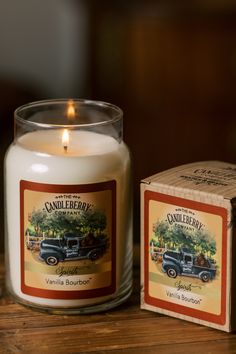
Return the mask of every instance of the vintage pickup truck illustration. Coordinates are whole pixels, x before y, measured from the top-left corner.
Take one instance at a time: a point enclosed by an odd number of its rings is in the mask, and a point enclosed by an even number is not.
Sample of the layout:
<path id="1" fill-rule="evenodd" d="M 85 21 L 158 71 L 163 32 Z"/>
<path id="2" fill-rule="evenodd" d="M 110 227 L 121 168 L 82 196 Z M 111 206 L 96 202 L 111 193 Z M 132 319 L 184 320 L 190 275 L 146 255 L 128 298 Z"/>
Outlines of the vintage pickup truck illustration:
<path id="1" fill-rule="evenodd" d="M 97 236 L 96 237 L 91 234 L 84 236 L 79 237 L 71 233 L 66 233 L 63 238 L 59 239 L 46 239 L 41 242 L 40 247 L 39 258 L 44 261 L 49 265 L 53 266 L 57 265 L 59 261 L 64 261 L 85 259 L 89 259 L 94 261 L 101 257 L 106 251 L 108 246 L 107 239 Z"/>
<path id="2" fill-rule="evenodd" d="M 183 275 L 188 276 L 200 278 L 203 282 L 207 282 L 215 278 L 216 272 L 216 268 L 214 263 L 207 259 L 202 255 L 195 255 L 187 250 L 183 249 L 180 252 L 167 250 L 163 254 L 162 266 L 162 270 L 171 278 L 175 278 L 179 275 Z"/>

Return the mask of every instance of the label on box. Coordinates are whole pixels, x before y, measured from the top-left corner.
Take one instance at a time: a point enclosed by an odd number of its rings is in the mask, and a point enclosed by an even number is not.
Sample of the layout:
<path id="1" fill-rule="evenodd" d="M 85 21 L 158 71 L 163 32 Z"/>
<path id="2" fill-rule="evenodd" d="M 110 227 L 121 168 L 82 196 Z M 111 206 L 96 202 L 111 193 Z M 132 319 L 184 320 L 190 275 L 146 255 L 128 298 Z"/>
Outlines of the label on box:
<path id="1" fill-rule="evenodd" d="M 23 293 L 38 297 L 57 299 L 83 299 L 104 296 L 115 292 L 116 284 L 116 181 L 110 181 L 93 184 L 75 185 L 57 185 L 37 183 L 21 180 L 20 185 L 21 231 L 21 289 Z"/>
<path id="2" fill-rule="evenodd" d="M 227 243 L 227 212 L 224 208 L 150 191 L 144 191 L 144 227 L 145 249 L 144 280 L 145 290 L 144 299 L 147 304 L 184 315 L 219 324 L 224 325 L 226 320 L 226 277 Z"/>

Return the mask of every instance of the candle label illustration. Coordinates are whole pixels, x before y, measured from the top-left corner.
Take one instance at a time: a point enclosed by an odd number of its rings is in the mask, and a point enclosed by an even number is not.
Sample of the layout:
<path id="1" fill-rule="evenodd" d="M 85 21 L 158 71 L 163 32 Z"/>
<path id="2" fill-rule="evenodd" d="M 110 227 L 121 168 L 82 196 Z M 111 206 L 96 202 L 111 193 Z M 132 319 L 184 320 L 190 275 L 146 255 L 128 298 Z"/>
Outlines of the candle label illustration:
<path id="1" fill-rule="evenodd" d="M 116 286 L 116 182 L 112 181 L 81 185 L 55 185 L 30 182 L 21 180 L 20 184 L 21 208 L 21 288 L 23 293 L 35 296 L 56 299 L 78 299 L 98 297 L 114 293 Z"/>
<path id="2" fill-rule="evenodd" d="M 226 279 L 225 275 L 226 269 L 226 214 L 226 209 L 192 201 L 185 201 L 179 198 L 151 192 L 147 192 L 146 197 L 146 238 L 146 276 L 149 280 L 147 285 L 148 291 L 146 298 L 147 303 L 187 315 L 196 317 L 218 323 L 223 323 L 225 319 L 225 303 Z"/>

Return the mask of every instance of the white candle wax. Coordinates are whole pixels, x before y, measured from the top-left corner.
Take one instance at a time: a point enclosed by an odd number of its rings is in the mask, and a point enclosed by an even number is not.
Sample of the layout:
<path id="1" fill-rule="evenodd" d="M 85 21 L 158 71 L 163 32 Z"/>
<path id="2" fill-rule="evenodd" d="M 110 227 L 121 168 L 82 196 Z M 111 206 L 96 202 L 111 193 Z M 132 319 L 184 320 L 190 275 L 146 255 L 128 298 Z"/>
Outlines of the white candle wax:
<path id="1" fill-rule="evenodd" d="M 9 149 L 5 158 L 6 170 L 5 180 L 6 184 L 6 205 L 8 211 L 6 221 L 7 245 L 9 263 L 8 275 L 8 288 L 21 300 L 47 307 L 80 307 L 92 305 L 114 298 L 117 293 L 126 291 L 125 287 L 130 286 L 132 249 L 130 203 L 130 162 L 128 149 L 123 142 L 119 143 L 112 137 L 88 131 L 70 131 L 69 142 L 66 152 L 63 148 L 61 137 L 63 132 L 61 129 L 31 132 L 21 136 Z M 20 231 L 20 180 L 56 185 L 71 185 L 90 184 L 115 180 L 116 184 L 116 289 L 115 294 L 86 299 L 53 299 L 28 295 L 22 292 L 21 287 Z"/>

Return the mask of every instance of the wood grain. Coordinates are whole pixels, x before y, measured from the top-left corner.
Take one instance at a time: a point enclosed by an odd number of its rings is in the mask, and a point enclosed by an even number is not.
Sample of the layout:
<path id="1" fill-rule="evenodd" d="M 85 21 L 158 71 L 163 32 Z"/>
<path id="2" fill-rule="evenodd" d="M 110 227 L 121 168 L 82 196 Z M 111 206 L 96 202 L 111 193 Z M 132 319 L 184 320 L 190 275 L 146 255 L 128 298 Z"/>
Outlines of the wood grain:
<path id="1" fill-rule="evenodd" d="M 0 353 L 73 353 L 116 354 L 120 353 L 127 354 L 176 354 L 187 353 L 196 354 L 201 352 L 205 354 L 236 353 L 236 336 L 212 329 L 139 309 L 139 270 L 135 268 L 135 280 L 133 296 L 127 303 L 115 309 L 105 313 L 92 315 L 73 315 L 69 316 L 51 315 L 33 310 L 13 302 L 3 288 L 3 295 L 0 301 Z M 1 259 L 0 268 L 0 284 L 4 287 L 4 270 L 3 263 Z"/>

